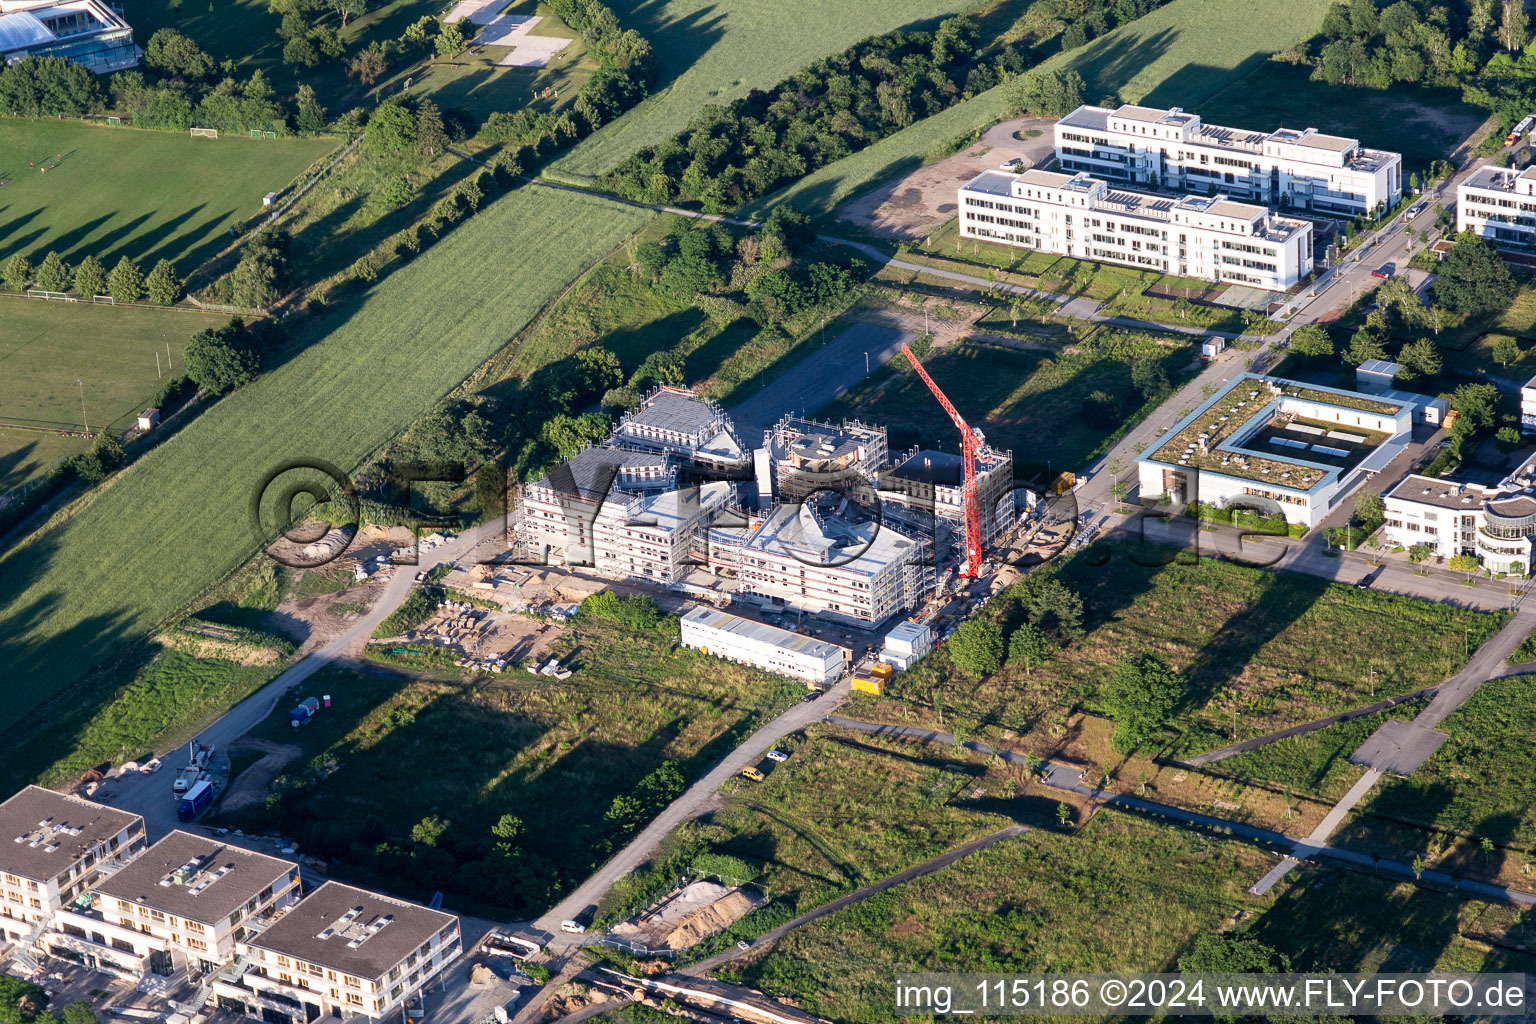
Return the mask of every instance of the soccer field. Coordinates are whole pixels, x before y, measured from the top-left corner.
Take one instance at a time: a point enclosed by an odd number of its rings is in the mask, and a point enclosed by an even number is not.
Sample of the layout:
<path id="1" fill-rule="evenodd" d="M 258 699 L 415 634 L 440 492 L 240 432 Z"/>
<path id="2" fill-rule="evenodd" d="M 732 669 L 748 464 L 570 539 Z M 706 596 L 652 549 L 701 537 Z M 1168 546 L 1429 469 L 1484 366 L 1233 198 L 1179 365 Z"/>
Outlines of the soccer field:
<path id="1" fill-rule="evenodd" d="M 19 251 L 38 264 L 49 250 L 58 250 L 73 264 L 92 253 L 109 268 L 125 255 L 138 261 L 146 272 L 159 259 L 168 258 L 184 277 L 229 241 L 229 231 L 261 211 L 264 194 L 279 190 L 340 144 L 335 139 L 283 139 L 259 141 L 239 136 L 192 140 L 187 134 L 92 126 L 78 122 L 3 120 L 0 129 L 0 261 Z"/>

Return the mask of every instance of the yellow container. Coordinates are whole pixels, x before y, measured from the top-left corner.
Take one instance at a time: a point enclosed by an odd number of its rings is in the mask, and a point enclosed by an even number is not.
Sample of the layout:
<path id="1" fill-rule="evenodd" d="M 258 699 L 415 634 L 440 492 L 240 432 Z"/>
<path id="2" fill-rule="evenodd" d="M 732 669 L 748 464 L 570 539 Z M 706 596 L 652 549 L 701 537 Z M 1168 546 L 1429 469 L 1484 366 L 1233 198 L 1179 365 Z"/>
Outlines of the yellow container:
<path id="1" fill-rule="evenodd" d="M 878 695 L 883 695 L 885 683 L 884 678 L 875 678 L 855 677 L 852 681 L 852 690 Z"/>

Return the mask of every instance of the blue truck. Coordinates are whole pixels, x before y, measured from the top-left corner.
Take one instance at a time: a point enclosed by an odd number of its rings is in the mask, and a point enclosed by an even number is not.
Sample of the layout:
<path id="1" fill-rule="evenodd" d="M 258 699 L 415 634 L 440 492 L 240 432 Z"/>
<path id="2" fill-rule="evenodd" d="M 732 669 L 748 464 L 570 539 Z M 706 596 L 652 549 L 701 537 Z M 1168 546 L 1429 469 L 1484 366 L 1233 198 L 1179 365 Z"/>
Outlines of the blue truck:
<path id="1" fill-rule="evenodd" d="M 190 822 L 211 804 L 214 793 L 212 782 L 205 780 L 197 783 L 189 789 L 180 801 L 177 814 L 179 822 Z"/>

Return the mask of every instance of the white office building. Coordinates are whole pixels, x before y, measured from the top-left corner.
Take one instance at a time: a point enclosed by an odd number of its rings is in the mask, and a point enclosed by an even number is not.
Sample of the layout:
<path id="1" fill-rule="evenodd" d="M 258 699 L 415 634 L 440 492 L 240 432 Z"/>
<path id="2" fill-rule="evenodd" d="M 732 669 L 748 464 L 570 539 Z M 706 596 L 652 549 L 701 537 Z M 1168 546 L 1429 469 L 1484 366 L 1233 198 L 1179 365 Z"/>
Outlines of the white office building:
<path id="1" fill-rule="evenodd" d="M 681 617 L 681 645 L 718 657 L 799 679 L 818 686 L 827 686 L 839 679 L 848 669 L 851 652 L 846 648 L 700 605 Z"/>
<path id="2" fill-rule="evenodd" d="M 1457 186 L 1457 232 L 1469 230 L 1501 247 L 1529 248 L 1536 244 L 1536 165 L 1519 171 L 1484 165 L 1468 176 Z"/>
<path id="3" fill-rule="evenodd" d="M 1471 554 L 1489 572 L 1523 576 L 1530 575 L 1536 548 L 1536 464 L 1529 463 L 1497 484 L 1460 483 L 1418 475 L 1408 475 L 1384 496 L 1386 519 L 1381 538 L 1385 543 L 1410 548 L 1426 544 L 1430 554 L 1448 558 Z"/>
<path id="4" fill-rule="evenodd" d="M 1198 115 L 1176 107 L 1164 109 L 1127 104 L 1114 109 L 1084 105 L 1061 119 L 1055 127 L 1055 147 L 1058 164 L 1066 170 L 1174 191 L 1224 193 L 1271 206 L 1351 217 L 1395 204 L 1403 192 L 1401 154 L 1362 147 L 1357 139 L 1325 134 L 1311 128 L 1256 131 L 1204 124 Z"/>
<path id="5" fill-rule="evenodd" d="M 1313 270 L 1313 226 L 1306 220 L 1278 215 L 1261 206 L 1234 201 L 1224 196 L 1176 198 L 1116 188 L 1086 173 L 1067 174 L 1033 169 L 1017 174 L 987 170 L 959 189 L 959 234 L 963 236 L 1090 260 L 1105 261 L 1177 275 L 1240 284 L 1275 291 L 1288 290 Z"/>

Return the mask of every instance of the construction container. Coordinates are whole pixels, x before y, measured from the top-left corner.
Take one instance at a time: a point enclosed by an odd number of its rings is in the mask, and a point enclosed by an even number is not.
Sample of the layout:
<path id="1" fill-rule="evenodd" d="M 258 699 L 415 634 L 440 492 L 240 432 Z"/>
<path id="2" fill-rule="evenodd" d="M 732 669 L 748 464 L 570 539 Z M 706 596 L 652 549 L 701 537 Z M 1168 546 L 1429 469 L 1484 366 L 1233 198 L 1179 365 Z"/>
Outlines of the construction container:
<path id="1" fill-rule="evenodd" d="M 871 667 L 870 671 L 872 675 L 883 680 L 888 680 L 893 676 L 895 671 L 894 666 L 887 663 L 881 663 Z"/>
<path id="2" fill-rule="evenodd" d="M 883 695 L 886 680 L 882 677 L 869 676 L 854 676 L 851 685 L 853 690 L 876 695 Z"/>

